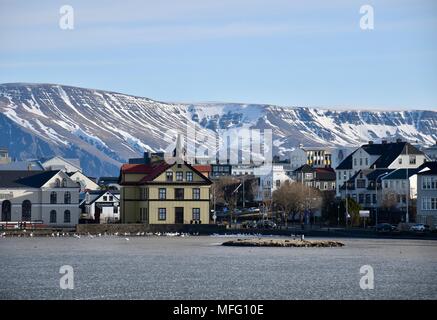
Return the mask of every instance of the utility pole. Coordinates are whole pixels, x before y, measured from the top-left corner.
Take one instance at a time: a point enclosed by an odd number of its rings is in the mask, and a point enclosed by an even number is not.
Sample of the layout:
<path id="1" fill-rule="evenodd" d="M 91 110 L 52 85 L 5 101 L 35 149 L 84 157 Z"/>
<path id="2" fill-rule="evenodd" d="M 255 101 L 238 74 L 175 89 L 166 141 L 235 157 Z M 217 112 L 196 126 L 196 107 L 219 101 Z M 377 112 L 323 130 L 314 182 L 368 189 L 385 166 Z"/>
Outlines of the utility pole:
<path id="1" fill-rule="evenodd" d="M 410 187 L 408 171 L 409 166 L 410 162 L 408 154 L 408 143 L 407 141 L 405 146 L 406 150 L 407 160 L 408 161 L 406 170 L 407 186 L 406 205 L 406 223 L 409 223 L 409 203 L 410 191 Z"/>

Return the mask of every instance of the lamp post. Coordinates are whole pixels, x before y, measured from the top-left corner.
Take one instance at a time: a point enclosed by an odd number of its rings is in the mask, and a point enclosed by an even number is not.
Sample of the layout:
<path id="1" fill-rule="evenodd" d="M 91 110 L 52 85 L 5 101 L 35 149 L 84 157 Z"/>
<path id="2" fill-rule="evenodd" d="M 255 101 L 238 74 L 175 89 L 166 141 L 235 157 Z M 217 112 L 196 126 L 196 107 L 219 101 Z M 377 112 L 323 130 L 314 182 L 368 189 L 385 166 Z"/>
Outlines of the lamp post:
<path id="1" fill-rule="evenodd" d="M 375 227 L 377 226 L 378 222 L 378 195 L 377 190 L 378 182 L 377 182 L 379 178 L 383 176 L 388 174 L 388 172 L 385 172 L 381 174 L 375 179 L 375 193 L 376 197 L 375 208 Z M 382 188 L 382 179 L 381 181 L 381 190 Z"/>
<path id="2" fill-rule="evenodd" d="M 338 204 L 338 209 L 337 207 L 338 211 L 337 223 L 337 227 L 339 227 L 340 221 L 340 204 Z"/>

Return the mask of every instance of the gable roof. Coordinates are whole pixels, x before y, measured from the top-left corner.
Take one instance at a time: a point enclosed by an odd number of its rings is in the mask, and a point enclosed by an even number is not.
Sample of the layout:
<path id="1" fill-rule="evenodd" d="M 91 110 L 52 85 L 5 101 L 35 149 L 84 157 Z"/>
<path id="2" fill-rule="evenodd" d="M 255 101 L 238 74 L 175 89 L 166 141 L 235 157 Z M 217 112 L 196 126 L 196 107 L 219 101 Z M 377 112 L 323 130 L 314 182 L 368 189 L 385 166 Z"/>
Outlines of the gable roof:
<path id="1" fill-rule="evenodd" d="M 431 162 L 426 162 L 419 167 L 418 170 L 418 175 L 437 175 L 437 161 L 433 161 Z"/>
<path id="2" fill-rule="evenodd" d="M 60 171 L 0 171 L 0 188 L 40 188 Z"/>
<path id="3" fill-rule="evenodd" d="M 362 145 L 361 148 L 362 149 L 370 155 L 375 156 L 380 156 L 368 167 L 381 168 L 387 168 L 399 155 L 404 154 L 415 155 L 419 155 L 424 154 L 414 146 L 407 142 L 391 142 L 393 143 L 370 144 Z M 337 167 L 336 170 L 342 170 L 352 169 L 352 162 L 353 156 L 360 148 L 358 148 L 341 162 Z"/>
<path id="4" fill-rule="evenodd" d="M 20 171 L 18 170 L 27 171 L 31 171 L 29 170 L 36 171 L 44 171 L 45 169 L 41 163 L 37 160 L 27 160 L 25 161 L 18 161 L 12 162 L 5 164 L 0 164 L 0 171 L 4 171 L 8 170 L 13 171 Z"/>
<path id="5" fill-rule="evenodd" d="M 391 172 L 387 175 L 382 178 L 385 180 L 395 180 L 406 179 L 407 175 L 410 177 L 416 174 L 420 170 L 417 168 L 413 168 L 409 169 L 403 168 L 399 168 L 401 169 L 397 169 Z"/>
<path id="6" fill-rule="evenodd" d="M 157 177 L 168 169 L 174 166 L 177 163 L 169 164 L 167 162 L 162 160 L 163 161 L 158 161 L 147 164 L 123 164 L 121 168 L 121 173 L 133 174 L 137 173 L 138 174 L 146 174 L 140 181 L 136 182 L 131 182 L 127 183 L 122 181 L 121 179 L 120 184 L 125 185 L 135 185 L 148 183 L 153 181 Z M 205 176 L 195 168 L 186 162 L 184 162 L 185 165 L 196 173 L 208 184 L 212 184 L 211 180 Z"/>

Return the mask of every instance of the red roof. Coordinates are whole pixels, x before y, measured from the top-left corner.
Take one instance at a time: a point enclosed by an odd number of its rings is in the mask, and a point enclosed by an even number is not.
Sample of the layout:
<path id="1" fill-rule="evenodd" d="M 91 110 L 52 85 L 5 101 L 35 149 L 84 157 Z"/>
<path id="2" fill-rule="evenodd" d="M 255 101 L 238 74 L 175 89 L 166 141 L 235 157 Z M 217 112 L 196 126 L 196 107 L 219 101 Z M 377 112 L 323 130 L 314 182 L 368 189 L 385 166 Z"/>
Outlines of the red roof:
<path id="1" fill-rule="evenodd" d="M 197 171 L 202 172 L 211 172 L 211 165 L 193 165 L 192 167 L 196 169 Z"/>
<path id="2" fill-rule="evenodd" d="M 139 182 L 144 182 L 151 181 L 167 169 L 172 166 L 164 161 L 158 161 L 160 162 L 155 162 L 148 164 L 123 164 L 121 168 L 122 173 L 134 173 L 143 174 L 147 175 Z"/>

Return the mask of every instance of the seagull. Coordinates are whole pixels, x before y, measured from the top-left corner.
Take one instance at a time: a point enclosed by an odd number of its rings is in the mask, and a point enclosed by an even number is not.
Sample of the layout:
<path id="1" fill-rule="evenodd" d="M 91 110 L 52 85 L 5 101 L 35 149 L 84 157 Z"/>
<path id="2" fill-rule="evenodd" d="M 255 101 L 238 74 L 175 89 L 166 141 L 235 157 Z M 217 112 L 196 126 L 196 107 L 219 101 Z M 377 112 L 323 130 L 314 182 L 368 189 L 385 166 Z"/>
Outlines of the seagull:
<path id="1" fill-rule="evenodd" d="M 33 233 L 31 231 L 30 236 L 31 237 L 33 237 Z"/>
<path id="2" fill-rule="evenodd" d="M 113 234 L 116 236 L 118 236 L 119 233 L 117 232 Z"/>
<path id="3" fill-rule="evenodd" d="M 131 240 L 130 239 L 126 237 L 125 240 L 127 241 Z"/>
<path id="4" fill-rule="evenodd" d="M 102 236 L 100 232 L 98 235 L 98 237 L 101 237 Z"/>
<path id="5" fill-rule="evenodd" d="M 74 237 L 80 239 L 80 236 L 76 234 L 74 234 Z"/>

